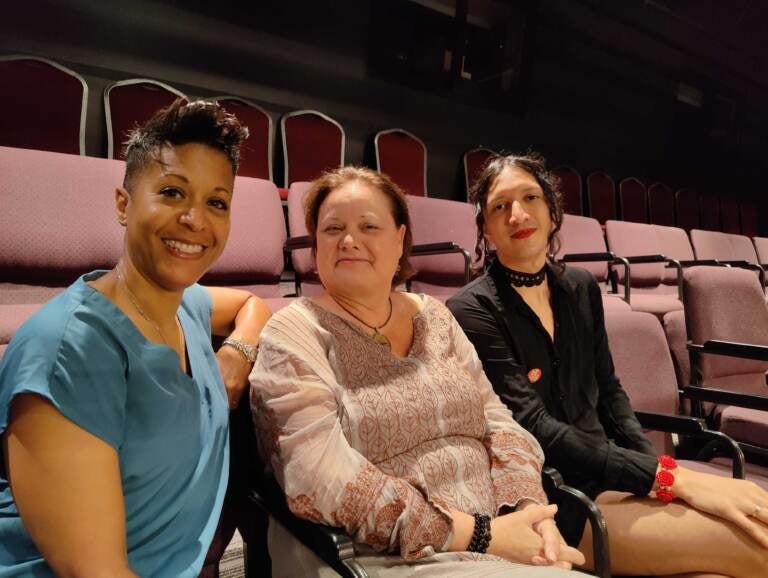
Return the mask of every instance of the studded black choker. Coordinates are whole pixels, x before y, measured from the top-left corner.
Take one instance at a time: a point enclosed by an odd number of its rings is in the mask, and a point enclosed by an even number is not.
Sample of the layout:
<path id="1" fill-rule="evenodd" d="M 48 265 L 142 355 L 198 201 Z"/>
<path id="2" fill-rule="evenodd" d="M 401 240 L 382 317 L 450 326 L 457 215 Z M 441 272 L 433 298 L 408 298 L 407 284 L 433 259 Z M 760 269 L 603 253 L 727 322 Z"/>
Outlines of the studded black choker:
<path id="1" fill-rule="evenodd" d="M 534 273 L 521 272 L 504 267 L 502 268 L 512 286 L 517 287 L 532 287 L 541 285 L 546 278 L 546 264 L 538 272 Z"/>

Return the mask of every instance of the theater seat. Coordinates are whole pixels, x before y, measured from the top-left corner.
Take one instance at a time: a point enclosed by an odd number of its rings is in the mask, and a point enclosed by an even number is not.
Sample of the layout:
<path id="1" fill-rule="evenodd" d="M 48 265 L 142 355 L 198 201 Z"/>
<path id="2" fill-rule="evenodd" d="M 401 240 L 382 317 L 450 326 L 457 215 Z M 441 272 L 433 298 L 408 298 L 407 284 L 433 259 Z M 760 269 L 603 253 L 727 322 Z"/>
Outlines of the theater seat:
<path id="1" fill-rule="evenodd" d="M 377 170 L 386 174 L 407 194 L 418 196 L 427 196 L 427 151 L 425 143 L 413 134 L 400 128 L 379 131 L 375 136 L 374 143 Z"/>

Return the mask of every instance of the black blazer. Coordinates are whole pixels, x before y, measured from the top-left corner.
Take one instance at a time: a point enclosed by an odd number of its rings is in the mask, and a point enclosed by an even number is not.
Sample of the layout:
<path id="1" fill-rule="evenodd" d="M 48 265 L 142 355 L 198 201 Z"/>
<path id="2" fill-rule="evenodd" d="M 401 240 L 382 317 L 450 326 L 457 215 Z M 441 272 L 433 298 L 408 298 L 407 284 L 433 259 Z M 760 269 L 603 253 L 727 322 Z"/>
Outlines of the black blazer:
<path id="1" fill-rule="evenodd" d="M 642 432 L 626 394 L 616 377 L 607 339 L 601 295 L 595 279 L 587 270 L 566 267 L 560 274 L 548 267 L 547 275 L 551 290 L 555 325 L 554 344 L 535 314 L 510 285 L 501 265 L 495 261 L 487 273 L 466 286 L 446 303 L 477 350 L 485 371 L 497 394 L 509 394 L 513 401 L 508 403 L 516 420 L 535 436 L 544 450 L 547 463 L 560 471 L 566 482 L 593 497 L 605 490 L 626 491 L 646 496 L 652 487 L 657 466 L 656 452 Z"/>

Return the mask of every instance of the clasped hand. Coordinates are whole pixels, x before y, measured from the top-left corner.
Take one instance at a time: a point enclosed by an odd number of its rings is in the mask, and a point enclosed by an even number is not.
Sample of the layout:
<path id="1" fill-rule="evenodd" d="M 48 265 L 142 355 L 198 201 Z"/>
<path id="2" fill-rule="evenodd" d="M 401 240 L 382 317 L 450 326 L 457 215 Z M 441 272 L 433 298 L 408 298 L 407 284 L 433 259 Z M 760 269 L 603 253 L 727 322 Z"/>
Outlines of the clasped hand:
<path id="1" fill-rule="evenodd" d="M 584 557 L 578 550 L 567 545 L 556 526 L 554 516 L 558 507 L 554 505 L 544 506 L 529 502 L 516 511 L 493 519 L 491 523 L 491 542 L 487 552 L 515 562 L 537 565 L 554 565 L 564 569 L 571 569 L 573 565 L 583 565 L 585 561 Z"/>

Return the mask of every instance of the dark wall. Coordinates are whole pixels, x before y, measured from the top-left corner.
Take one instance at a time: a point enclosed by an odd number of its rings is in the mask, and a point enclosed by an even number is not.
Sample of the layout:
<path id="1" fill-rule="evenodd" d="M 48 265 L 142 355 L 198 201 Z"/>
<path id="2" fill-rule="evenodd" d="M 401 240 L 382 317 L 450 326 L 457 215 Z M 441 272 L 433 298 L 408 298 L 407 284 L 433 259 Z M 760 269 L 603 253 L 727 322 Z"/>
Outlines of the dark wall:
<path id="1" fill-rule="evenodd" d="M 673 16 L 640 0 L 519 2 L 529 15 L 524 97 L 504 111 L 464 103 L 460 93 L 431 93 L 372 78 L 367 65 L 370 14 L 374 0 L 222 2 L 216 4 L 182 0 L 119 2 L 75 0 L 66 3 L 34 0 L 13 4 L 0 26 L 0 52 L 22 52 L 54 58 L 83 74 L 90 86 L 87 154 L 104 156 L 106 149 L 102 96 L 104 87 L 114 80 L 140 76 L 164 80 L 192 96 L 231 94 L 249 98 L 264 106 L 276 120 L 282 112 L 303 108 L 318 109 L 336 118 L 347 131 L 347 163 L 361 163 L 365 142 L 381 128 L 402 127 L 422 137 L 428 148 L 428 186 L 431 196 L 458 197 L 457 174 L 462 151 L 480 144 L 513 151 L 534 148 L 548 156 L 552 164 L 569 163 L 584 172 L 603 168 L 618 178 L 633 175 L 648 181 L 665 179 L 674 187 L 691 185 L 728 195 L 757 198 L 760 186 L 758 170 L 767 159 L 764 62 L 751 59 L 679 15 Z M 729 131 L 714 130 L 709 101 L 720 93 L 734 100 L 737 118 Z M 703 88 L 706 102 L 701 110 L 677 102 L 676 95 L 680 80 Z"/>

